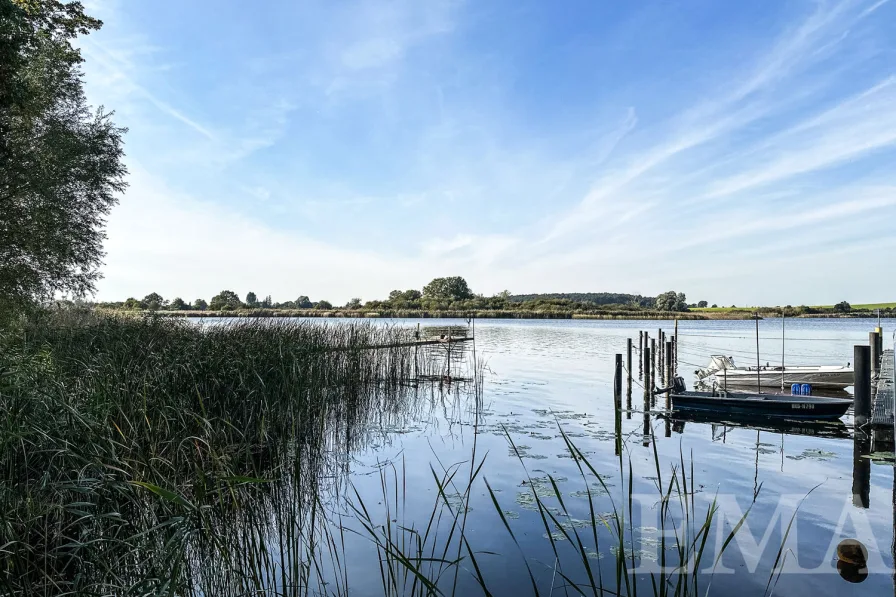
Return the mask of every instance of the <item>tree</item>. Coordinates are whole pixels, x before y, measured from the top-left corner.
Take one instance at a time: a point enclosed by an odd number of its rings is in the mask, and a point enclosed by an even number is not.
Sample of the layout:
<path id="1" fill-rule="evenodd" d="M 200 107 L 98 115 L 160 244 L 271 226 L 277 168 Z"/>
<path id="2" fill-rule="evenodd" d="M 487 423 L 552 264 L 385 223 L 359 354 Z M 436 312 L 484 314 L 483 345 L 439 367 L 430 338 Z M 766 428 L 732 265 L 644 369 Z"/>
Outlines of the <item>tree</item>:
<path id="1" fill-rule="evenodd" d="M 84 14 L 80 2 L 5 0 L 0 1 L 0 240 L 0 303 L 20 306 L 61 293 L 83 296 L 94 290 L 102 260 L 105 218 L 126 187 L 122 145 L 124 129 L 115 126 L 108 111 L 90 109 L 84 96 L 80 52 L 72 46 L 72 39 L 100 28 L 103 23 Z"/>
<path id="2" fill-rule="evenodd" d="M 332 304 L 330 302 L 325 300 L 321 300 L 313 305 L 314 309 L 328 310 L 333 308 Z"/>
<path id="3" fill-rule="evenodd" d="M 718 308 L 718 305 L 716 304 L 712 304 L 711 308 L 712 307 L 714 309 Z"/>
<path id="4" fill-rule="evenodd" d="M 677 293 L 674 291 L 668 291 L 656 297 L 656 309 L 663 311 L 688 311 L 685 293 Z"/>
<path id="5" fill-rule="evenodd" d="M 271 295 L 267 295 L 261 303 L 261 307 L 264 308 L 268 308 L 268 309 L 272 307 L 272 300 Z"/>
<path id="6" fill-rule="evenodd" d="M 347 309 L 357 309 L 361 308 L 362 302 L 360 298 L 351 298 L 344 307 Z"/>
<path id="7" fill-rule="evenodd" d="M 388 296 L 388 300 L 391 301 L 401 300 L 403 297 L 403 292 L 400 290 L 395 289 L 391 291 Z"/>
<path id="8" fill-rule="evenodd" d="M 835 312 L 842 313 L 847 313 L 851 311 L 851 305 L 846 301 L 842 301 L 836 304 L 833 308 Z"/>
<path id="9" fill-rule="evenodd" d="M 401 293 L 401 298 L 405 301 L 410 302 L 420 300 L 423 294 L 418 290 L 413 289 L 409 289 Z"/>
<path id="10" fill-rule="evenodd" d="M 211 310 L 232 310 L 239 309 L 242 305 L 238 296 L 235 292 L 228 290 L 224 290 L 212 298 L 208 308 Z"/>
<path id="11" fill-rule="evenodd" d="M 171 309 L 176 310 L 185 310 L 189 308 L 189 307 L 182 298 L 177 297 L 171 301 L 169 305 Z"/>
<path id="12" fill-rule="evenodd" d="M 164 307 L 166 303 L 162 296 L 157 293 L 153 292 L 146 296 L 143 300 L 144 308 L 150 310 L 158 310 Z"/>
<path id="13" fill-rule="evenodd" d="M 313 307 L 314 305 L 307 296 L 301 295 L 295 302 L 295 307 L 302 309 L 308 309 Z"/>
<path id="14" fill-rule="evenodd" d="M 255 307 L 257 304 L 257 298 L 255 293 L 251 291 L 247 293 L 245 302 L 247 306 L 251 307 Z"/>
<path id="15" fill-rule="evenodd" d="M 697 307 L 700 308 L 705 308 L 708 306 L 708 302 L 704 300 L 697 302 Z"/>
<path id="16" fill-rule="evenodd" d="M 200 298 L 194 301 L 192 306 L 194 310 L 203 311 L 207 309 L 208 305 L 206 301 Z"/>
<path id="17" fill-rule="evenodd" d="M 422 296 L 429 299 L 444 301 L 455 301 L 473 298 L 473 294 L 464 278 L 457 276 L 452 277 L 436 278 L 424 287 Z"/>
<path id="18" fill-rule="evenodd" d="M 143 304 L 135 298 L 129 297 L 123 304 L 123 308 L 129 310 L 138 310 L 143 309 Z"/>

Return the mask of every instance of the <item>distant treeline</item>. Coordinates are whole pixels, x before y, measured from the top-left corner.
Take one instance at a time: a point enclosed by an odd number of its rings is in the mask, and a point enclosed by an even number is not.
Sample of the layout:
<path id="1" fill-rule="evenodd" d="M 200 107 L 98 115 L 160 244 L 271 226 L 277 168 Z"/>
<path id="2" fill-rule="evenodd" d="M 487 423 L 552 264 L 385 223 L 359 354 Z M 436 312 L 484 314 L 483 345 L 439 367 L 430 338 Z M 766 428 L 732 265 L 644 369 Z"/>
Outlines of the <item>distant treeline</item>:
<path id="1" fill-rule="evenodd" d="M 456 276 L 435 279 L 421 289 L 394 290 L 384 299 L 364 301 L 355 297 L 342 306 L 336 306 L 326 300 L 313 301 L 307 296 L 303 295 L 294 300 L 275 302 L 269 295 L 261 298 L 254 292 L 248 292 L 243 299 L 233 290 L 224 290 L 207 300 L 200 298 L 188 302 L 179 297 L 169 300 L 154 292 L 145 296 L 142 300 L 132 297 L 120 302 L 96 303 L 97 308 L 132 311 L 197 312 L 213 311 L 218 312 L 249 311 L 262 313 L 274 310 L 285 311 L 303 311 L 382 313 L 408 312 L 419 313 L 470 312 L 520 313 L 522 317 L 558 314 L 575 315 L 603 315 L 616 317 L 655 316 L 670 312 L 682 313 L 697 305 L 688 305 L 685 294 L 670 291 L 655 297 L 617 293 L 568 293 L 512 295 L 508 290 L 489 297 L 474 293 L 464 278 Z M 698 306 L 706 306 L 704 300 Z"/>
<path id="2" fill-rule="evenodd" d="M 561 299 L 575 303 L 590 304 L 601 306 L 606 305 L 622 305 L 646 308 L 655 308 L 658 298 L 622 293 L 602 293 L 549 293 L 512 295 L 507 298 L 513 303 L 555 299 Z"/>

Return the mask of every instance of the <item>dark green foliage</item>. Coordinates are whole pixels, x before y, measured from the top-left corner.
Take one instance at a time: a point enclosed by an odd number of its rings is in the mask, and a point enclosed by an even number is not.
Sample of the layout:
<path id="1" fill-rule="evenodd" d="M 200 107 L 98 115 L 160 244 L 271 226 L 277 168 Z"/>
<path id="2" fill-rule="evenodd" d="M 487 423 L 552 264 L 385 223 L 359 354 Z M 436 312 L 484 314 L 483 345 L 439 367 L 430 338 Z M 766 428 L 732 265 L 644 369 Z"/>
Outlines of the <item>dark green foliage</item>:
<path id="1" fill-rule="evenodd" d="M 163 308 L 167 305 L 167 301 L 164 300 L 162 296 L 157 293 L 151 293 L 145 297 L 142 302 L 144 308 L 148 310 L 158 310 Z"/>
<path id="2" fill-rule="evenodd" d="M 313 307 L 313 305 L 309 298 L 309 297 L 302 295 L 297 298 L 294 304 L 295 308 L 307 309 Z"/>
<path id="3" fill-rule="evenodd" d="M 79 2 L 1 0 L 0 5 L 0 240 L 0 306 L 24 306 L 36 300 L 45 300 L 60 292 L 80 296 L 93 291 L 102 257 L 103 227 L 108 213 L 125 187 L 122 144 L 123 129 L 116 127 L 106 111 L 89 109 L 82 91 L 81 53 L 70 45 L 73 38 L 99 28 L 102 23 L 85 15 Z"/>
<path id="4" fill-rule="evenodd" d="M 206 301 L 200 298 L 201 299 L 196 299 L 193 303 L 192 308 L 195 310 L 203 311 L 207 309 L 208 305 Z"/>
<path id="5" fill-rule="evenodd" d="M 313 305 L 313 308 L 321 310 L 328 310 L 333 308 L 333 306 L 330 302 L 325 300 L 321 300 Z"/>
<path id="6" fill-rule="evenodd" d="M 549 293 L 545 294 L 532 294 L 510 295 L 506 297 L 508 301 L 515 303 L 541 300 L 556 299 L 568 300 L 572 302 L 602 306 L 607 305 L 621 305 L 651 308 L 655 306 L 655 299 L 651 297 L 644 297 L 640 295 L 617 293 Z"/>
<path id="7" fill-rule="evenodd" d="M 851 311 L 851 305 L 846 301 L 842 301 L 833 306 L 834 312 L 843 313 L 847 313 Z"/>
<path id="8" fill-rule="evenodd" d="M 183 299 L 179 297 L 177 297 L 171 301 L 169 307 L 174 310 L 187 310 L 189 307 Z"/>
<path id="9" fill-rule="evenodd" d="M 422 297 L 426 299 L 438 301 L 459 301 L 473 298 L 473 294 L 464 278 L 457 276 L 452 277 L 435 278 L 423 288 Z"/>
<path id="10" fill-rule="evenodd" d="M 257 297 L 255 293 L 251 291 L 247 293 L 245 302 L 248 307 L 252 308 L 257 306 Z"/>
<path id="11" fill-rule="evenodd" d="M 700 308 L 705 308 L 708 306 L 708 302 L 704 300 L 697 302 L 697 307 Z"/>
<path id="12" fill-rule="evenodd" d="M 360 298 L 352 298 L 346 303 L 345 308 L 347 309 L 356 310 L 361 308 L 362 303 Z"/>
<path id="13" fill-rule="evenodd" d="M 123 304 L 123 308 L 126 310 L 139 310 L 145 308 L 145 305 L 140 301 L 130 296 Z"/>
<path id="14" fill-rule="evenodd" d="M 211 300 L 208 307 L 211 310 L 235 310 L 241 308 L 242 304 L 238 296 L 235 292 L 228 290 L 222 290 L 219 294 L 214 296 Z"/>
<path id="15" fill-rule="evenodd" d="M 663 311 L 684 312 L 688 310 L 688 305 L 686 301 L 686 297 L 684 293 L 677 293 L 674 291 L 669 291 L 658 296 L 655 305 L 656 309 Z"/>

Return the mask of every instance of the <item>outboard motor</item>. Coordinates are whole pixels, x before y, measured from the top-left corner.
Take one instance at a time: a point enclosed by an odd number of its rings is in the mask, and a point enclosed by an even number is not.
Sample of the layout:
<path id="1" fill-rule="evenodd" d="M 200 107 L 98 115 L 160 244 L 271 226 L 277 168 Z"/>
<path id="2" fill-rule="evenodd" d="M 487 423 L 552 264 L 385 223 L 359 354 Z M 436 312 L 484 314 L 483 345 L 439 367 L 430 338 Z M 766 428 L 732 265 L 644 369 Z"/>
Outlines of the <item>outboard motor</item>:
<path id="1" fill-rule="evenodd" d="M 686 385 L 683 377 L 679 376 L 675 376 L 673 380 L 672 388 L 672 392 L 677 393 L 681 393 L 686 391 Z"/>

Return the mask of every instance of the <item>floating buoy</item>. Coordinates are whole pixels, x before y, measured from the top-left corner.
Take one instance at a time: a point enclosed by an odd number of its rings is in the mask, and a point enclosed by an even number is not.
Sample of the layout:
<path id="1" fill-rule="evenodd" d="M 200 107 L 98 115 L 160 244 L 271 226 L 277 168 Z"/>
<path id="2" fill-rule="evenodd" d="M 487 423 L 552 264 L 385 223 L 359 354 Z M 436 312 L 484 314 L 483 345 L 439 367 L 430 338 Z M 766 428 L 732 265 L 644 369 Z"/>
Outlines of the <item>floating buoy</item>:
<path id="1" fill-rule="evenodd" d="M 864 581 L 868 575 L 867 565 L 868 551 L 862 543 L 855 539 L 846 539 L 841 541 L 837 548 L 837 558 L 838 556 L 837 568 L 838 572 L 843 579 L 851 583 L 859 583 Z"/>
<path id="2" fill-rule="evenodd" d="M 862 567 L 866 567 L 867 563 L 868 551 L 862 543 L 855 539 L 845 539 L 838 544 L 837 549 L 837 559 L 846 563 Z"/>

